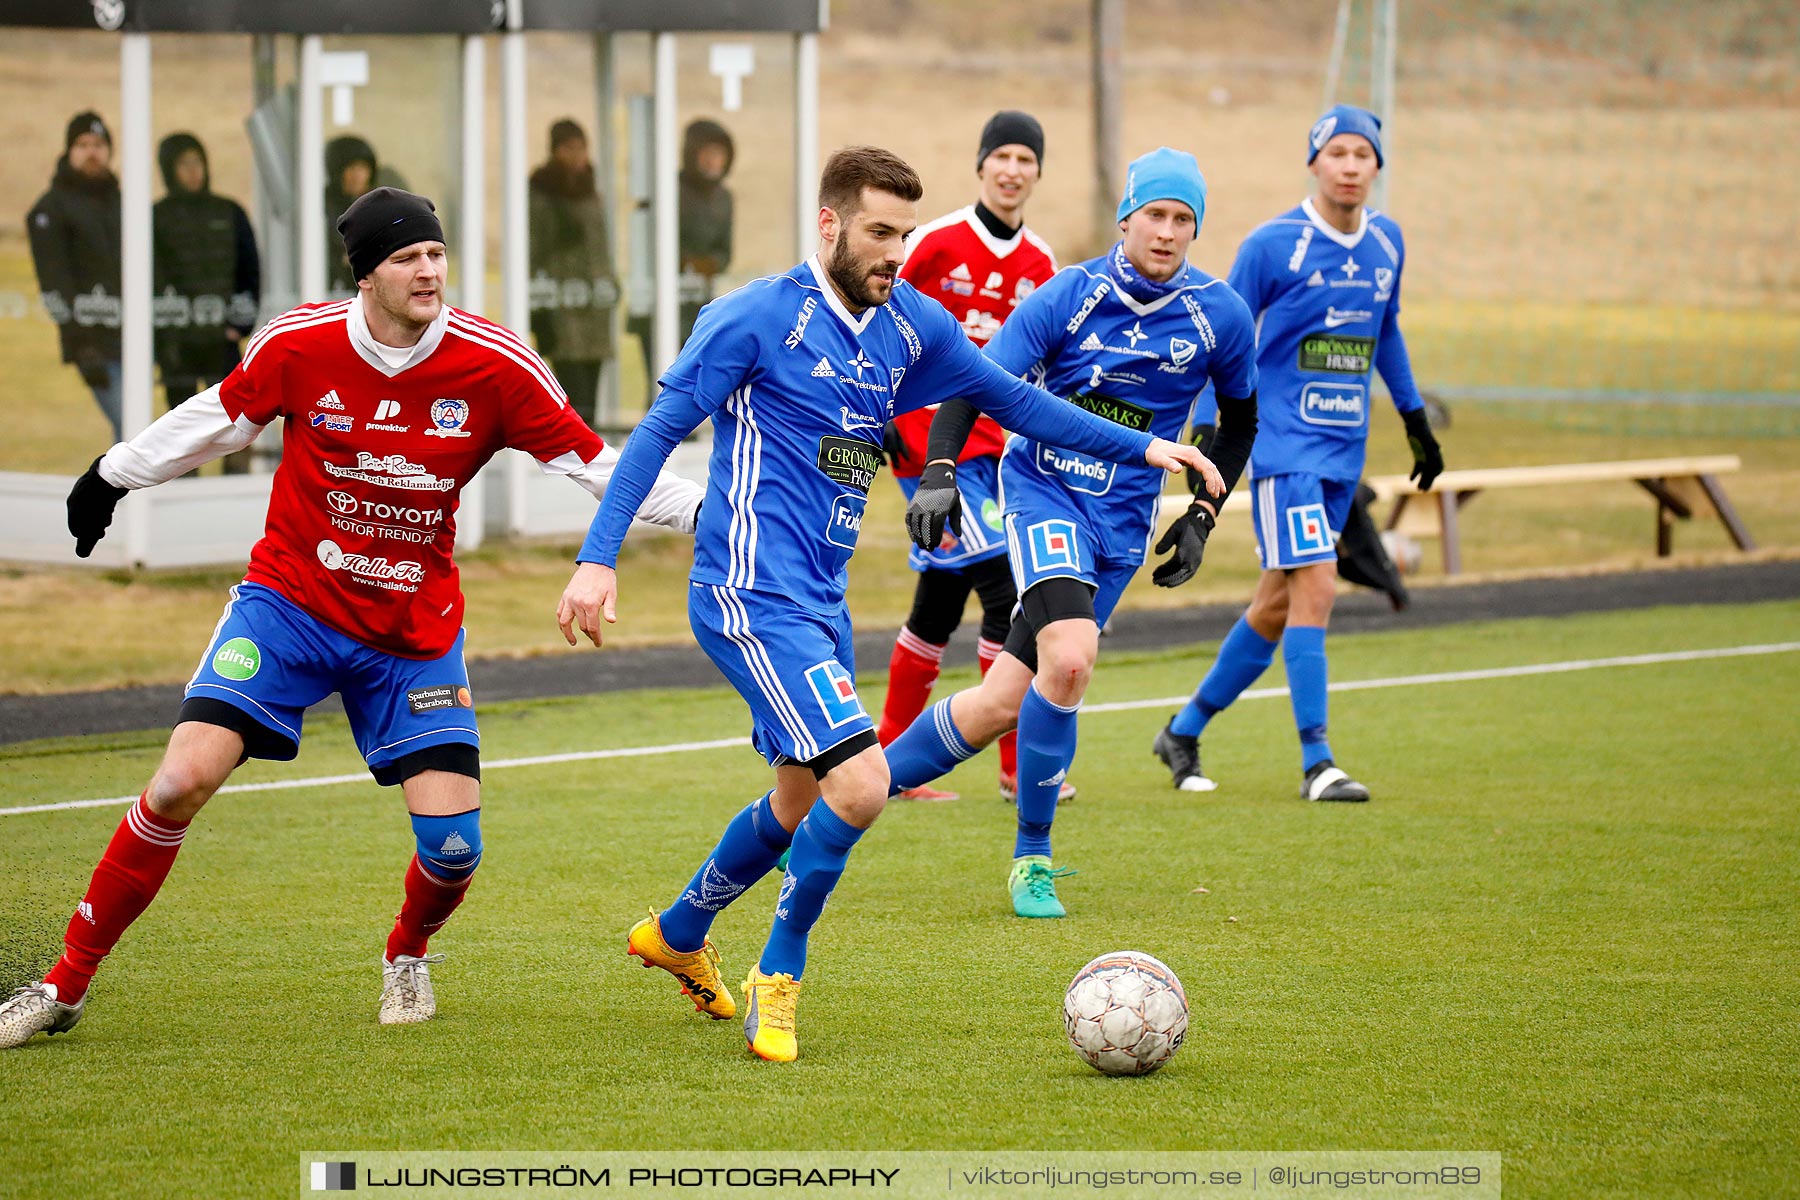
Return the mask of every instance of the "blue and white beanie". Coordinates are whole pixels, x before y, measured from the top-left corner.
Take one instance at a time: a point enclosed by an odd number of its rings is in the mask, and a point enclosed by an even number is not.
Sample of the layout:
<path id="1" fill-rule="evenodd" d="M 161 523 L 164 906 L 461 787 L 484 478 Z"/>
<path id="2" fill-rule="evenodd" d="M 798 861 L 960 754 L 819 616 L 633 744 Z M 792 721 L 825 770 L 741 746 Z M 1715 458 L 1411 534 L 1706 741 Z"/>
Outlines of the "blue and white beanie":
<path id="1" fill-rule="evenodd" d="M 1316 121 L 1309 132 L 1307 164 L 1311 164 L 1326 144 L 1335 136 L 1342 134 L 1354 134 L 1365 138 L 1373 149 L 1379 167 L 1384 166 L 1383 153 L 1380 135 L 1381 119 L 1368 110 L 1356 106 L 1339 104 L 1333 107 Z"/>

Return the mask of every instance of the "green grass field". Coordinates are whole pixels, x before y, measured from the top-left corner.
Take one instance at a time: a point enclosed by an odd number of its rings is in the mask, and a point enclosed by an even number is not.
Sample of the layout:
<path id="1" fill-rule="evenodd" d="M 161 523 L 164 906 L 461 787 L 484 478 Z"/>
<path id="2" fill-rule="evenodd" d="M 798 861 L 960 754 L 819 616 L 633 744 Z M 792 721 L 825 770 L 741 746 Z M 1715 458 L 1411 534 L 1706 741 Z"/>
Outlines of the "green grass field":
<path id="1" fill-rule="evenodd" d="M 1285 700 L 1250 699 L 1215 723 L 1204 748 L 1220 792 L 1178 796 L 1146 749 L 1164 707 L 1088 713 L 1073 778 L 1083 790 L 1056 825 L 1069 920 L 1026 924 L 1010 917 L 1002 885 L 1012 834 L 985 756 L 952 776 L 960 804 L 895 806 L 864 840 L 814 937 L 797 1065 L 750 1060 L 736 1023 L 709 1023 L 621 952 L 624 927 L 681 885 L 729 815 L 765 786 L 766 770 L 748 748 L 490 770 L 485 784 L 487 857 L 469 903 L 436 942 L 441 1018 L 414 1029 L 376 1026 L 377 960 L 412 841 L 397 798 L 366 782 L 221 796 L 203 813 L 166 889 L 99 977 L 82 1027 L 0 1057 L 0 1196 L 259 1195 L 287 1190 L 307 1148 L 488 1150 L 934 1148 L 1496 1150 L 1510 1196 L 1791 1195 L 1800 1161 L 1800 982 L 1800 841 L 1789 780 L 1800 680 L 1793 653 L 1340 693 L 1334 700 L 1333 745 L 1377 793 L 1370 806 L 1309 806 L 1296 799 L 1297 755 Z M 1800 602 L 1671 610 L 1340 637 L 1331 664 L 1339 681 L 1800 639 Z M 1189 1042 L 1168 1069 L 1142 1080 L 1107 1080 L 1080 1064 L 1062 1039 L 1059 999 L 1072 972 L 1094 954 L 1129 946 L 1161 956 L 1181 974 L 1193 1009 Z M 0 986 L 35 976 L 58 950 L 60 929 L 121 809 L 0 816 Z M 490 760 L 741 735 L 747 722 L 735 696 L 707 689 L 497 705 L 483 711 Z M 0 806 L 135 793 L 156 762 L 160 736 L 29 743 L 0 751 Z M 1184 693 L 1208 664 L 1211 646 L 1104 661 L 1090 704 Z M 238 783 L 333 774 L 358 768 L 341 718 L 316 723 L 297 764 L 250 764 Z M 714 932 L 733 978 L 760 946 L 773 896 L 766 883 L 722 916 Z"/>

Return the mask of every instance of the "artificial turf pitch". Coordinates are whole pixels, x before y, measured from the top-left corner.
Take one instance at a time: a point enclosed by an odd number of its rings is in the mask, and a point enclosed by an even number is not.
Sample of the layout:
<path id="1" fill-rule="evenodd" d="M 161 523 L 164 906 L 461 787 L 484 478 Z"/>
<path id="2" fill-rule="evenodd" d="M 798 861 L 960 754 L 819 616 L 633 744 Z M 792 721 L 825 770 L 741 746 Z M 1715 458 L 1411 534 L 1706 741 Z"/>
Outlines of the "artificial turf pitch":
<path id="1" fill-rule="evenodd" d="M 1791 774 L 1800 731 L 1800 654 L 1787 653 L 1339 693 L 1331 733 L 1341 761 L 1375 790 L 1368 806 L 1309 805 L 1297 799 L 1298 755 L 1285 699 L 1249 699 L 1216 720 L 1202 746 L 1217 793 L 1178 795 L 1147 749 L 1168 708 L 1089 713 L 1055 838 L 1068 920 L 1024 922 L 1011 917 L 1004 888 L 1013 823 L 994 793 L 991 753 L 954 774 L 960 804 L 894 805 L 860 845 L 813 938 L 794 1065 L 750 1059 L 737 1023 L 701 1019 L 662 975 L 623 955 L 623 930 L 681 887 L 728 817 L 766 787 L 767 769 L 745 747 L 491 770 L 484 785 L 485 859 L 467 903 L 434 945 L 440 1018 L 418 1028 L 377 1027 L 378 959 L 412 843 L 398 794 L 360 782 L 219 796 L 200 816 L 160 897 L 100 973 L 80 1028 L 0 1056 L 0 1196 L 255 1195 L 292 1190 L 295 1157 L 306 1148 L 427 1149 L 1464 1149 L 1502 1152 L 1507 1195 L 1792 1195 L 1800 1167 L 1800 836 Z M 1333 639 L 1334 681 L 1800 639 L 1800 602 L 1483 624 Z M 1070 975 L 1091 956 L 1124 947 L 1159 955 L 1181 975 L 1193 1011 L 1188 1042 L 1169 1068 L 1144 1079 L 1107 1080 L 1080 1063 L 1063 1040 L 1059 1004 Z M 0 817 L 0 987 L 40 973 L 123 806 Z M 714 689 L 491 705 L 481 712 L 488 759 L 740 736 L 748 723 L 735 696 Z M 161 736 L 29 743 L 0 752 L 0 806 L 136 793 L 155 764 Z M 1103 656 L 1090 704 L 1173 696 L 1189 691 L 1211 658 L 1212 645 L 1152 656 Z M 354 772 L 357 760 L 341 720 L 315 722 L 297 764 L 250 764 L 234 783 Z M 734 983 L 761 945 L 774 896 L 767 881 L 722 915 L 713 932 Z M 881 680 L 863 676 L 865 701 L 879 704 Z"/>

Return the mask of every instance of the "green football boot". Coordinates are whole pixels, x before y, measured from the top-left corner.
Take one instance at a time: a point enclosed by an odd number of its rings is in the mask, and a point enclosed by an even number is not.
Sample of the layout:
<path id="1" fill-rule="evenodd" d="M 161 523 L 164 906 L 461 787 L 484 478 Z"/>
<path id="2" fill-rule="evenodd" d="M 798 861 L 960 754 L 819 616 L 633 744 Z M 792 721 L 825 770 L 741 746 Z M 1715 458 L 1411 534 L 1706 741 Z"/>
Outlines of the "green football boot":
<path id="1" fill-rule="evenodd" d="M 1049 858 L 1041 855 L 1028 855 L 1014 859 L 1009 876 L 1008 886 L 1016 916 L 1028 918 L 1062 918 L 1067 911 L 1056 895 L 1055 879 L 1078 873 L 1072 867 L 1053 868 Z"/>

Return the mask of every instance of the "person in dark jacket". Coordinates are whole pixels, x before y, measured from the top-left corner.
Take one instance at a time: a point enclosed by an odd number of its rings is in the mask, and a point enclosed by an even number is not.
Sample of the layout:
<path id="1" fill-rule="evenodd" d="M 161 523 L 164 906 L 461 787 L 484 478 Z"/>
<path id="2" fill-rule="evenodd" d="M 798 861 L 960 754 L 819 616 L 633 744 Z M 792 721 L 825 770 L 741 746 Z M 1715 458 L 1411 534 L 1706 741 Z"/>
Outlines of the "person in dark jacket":
<path id="1" fill-rule="evenodd" d="M 682 274 L 681 339 L 685 344 L 701 307 L 713 298 L 714 279 L 727 269 L 732 257 L 733 197 L 723 181 L 732 168 L 736 152 L 732 138 L 723 126 L 706 118 L 691 122 L 684 134 L 683 165 L 679 177 L 679 250 Z"/>
<path id="2" fill-rule="evenodd" d="M 538 345 L 577 412 L 592 425 L 596 424 L 598 384 L 604 364 L 613 357 L 613 314 L 618 295 L 604 202 L 597 192 L 586 134 L 575 121 L 558 120 L 550 130 L 550 156 L 530 177 L 529 200 L 532 330 Z"/>
<path id="3" fill-rule="evenodd" d="M 122 437 L 121 402 L 121 244 L 119 183 L 110 166 L 113 139 L 99 114 L 87 110 L 72 117 L 65 130 L 65 147 L 49 188 L 27 214 L 26 225 L 43 307 L 59 329 L 61 360 L 75 366 L 110 424 L 115 441 Z"/>
<path id="4" fill-rule="evenodd" d="M 172 408 L 221 381 L 239 361 L 242 340 L 255 327 L 260 297 L 260 261 L 250 220 L 240 204 L 211 192 L 209 165 L 203 145 L 190 133 L 175 133 L 161 141 L 157 158 L 168 194 L 153 207 L 155 350 L 168 405 Z M 249 468 L 249 451 L 240 451 L 221 460 L 225 474 L 246 473 Z"/>
<path id="5" fill-rule="evenodd" d="M 356 199 L 379 185 L 409 190 L 404 177 L 390 167 L 381 165 L 371 144 L 357 135 L 344 135 L 334 139 L 325 146 L 326 174 L 325 199 L 327 273 L 327 290 L 334 295 L 349 295 L 357 292 L 357 283 L 343 248 L 336 222 Z"/>
<path id="6" fill-rule="evenodd" d="M 711 119 L 696 119 L 685 128 L 678 192 L 678 249 L 680 264 L 680 342 L 685 344 L 702 306 L 713 298 L 715 280 L 730 264 L 733 247 L 733 193 L 723 184 L 735 161 L 735 144 L 728 130 Z M 640 339 L 652 401 L 655 393 L 653 358 L 654 324 L 651 314 L 633 315 L 626 328 Z"/>

